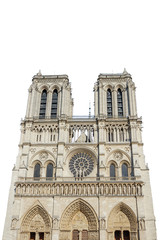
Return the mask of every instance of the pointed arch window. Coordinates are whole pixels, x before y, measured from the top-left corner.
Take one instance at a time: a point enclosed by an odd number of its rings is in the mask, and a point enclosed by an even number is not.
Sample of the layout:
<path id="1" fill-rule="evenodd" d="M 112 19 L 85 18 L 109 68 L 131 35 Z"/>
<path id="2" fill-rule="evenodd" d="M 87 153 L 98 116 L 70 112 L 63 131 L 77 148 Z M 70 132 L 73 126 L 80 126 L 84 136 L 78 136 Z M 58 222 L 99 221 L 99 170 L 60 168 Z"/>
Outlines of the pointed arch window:
<path id="1" fill-rule="evenodd" d="M 37 163 L 34 168 L 34 178 L 35 180 L 39 180 L 40 176 L 40 165 L 41 164 Z"/>
<path id="2" fill-rule="evenodd" d="M 122 177 L 124 178 L 128 178 L 128 165 L 125 163 L 123 163 L 122 166 Z"/>
<path id="3" fill-rule="evenodd" d="M 46 110 L 47 96 L 47 92 L 45 88 L 42 92 L 41 97 L 40 109 L 39 118 L 44 119 L 45 117 Z"/>
<path id="4" fill-rule="evenodd" d="M 123 105 L 122 92 L 120 88 L 119 88 L 117 92 L 117 97 L 118 111 L 118 116 L 121 117 L 123 116 Z"/>
<path id="5" fill-rule="evenodd" d="M 115 164 L 112 163 L 110 166 L 110 177 L 111 179 L 115 179 L 116 175 Z"/>
<path id="6" fill-rule="evenodd" d="M 49 180 L 53 178 L 53 165 L 54 164 L 50 163 L 47 165 L 46 176 L 47 180 Z"/>
<path id="7" fill-rule="evenodd" d="M 112 93 L 110 89 L 108 89 L 107 92 L 107 116 L 110 117 L 112 116 Z"/>
<path id="8" fill-rule="evenodd" d="M 58 98 L 58 92 L 56 88 L 53 92 L 52 97 L 51 113 L 51 118 L 56 118 L 57 116 L 57 112 Z"/>

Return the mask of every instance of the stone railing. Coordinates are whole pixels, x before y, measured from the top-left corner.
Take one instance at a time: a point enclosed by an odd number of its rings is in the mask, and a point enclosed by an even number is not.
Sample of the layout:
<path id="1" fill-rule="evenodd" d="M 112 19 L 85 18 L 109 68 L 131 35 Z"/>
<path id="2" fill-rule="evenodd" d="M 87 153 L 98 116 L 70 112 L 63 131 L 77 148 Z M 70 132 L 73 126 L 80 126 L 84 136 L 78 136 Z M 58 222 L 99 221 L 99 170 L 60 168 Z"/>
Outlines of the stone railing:
<path id="1" fill-rule="evenodd" d="M 98 196 L 102 195 L 107 196 L 141 196 L 143 195 L 142 190 L 143 184 L 141 181 L 127 182 L 122 181 L 114 182 L 59 182 L 55 181 L 57 182 L 17 182 L 16 184 L 15 195 L 18 196 L 66 196 Z"/>
<path id="2" fill-rule="evenodd" d="M 56 176 L 58 177 L 19 177 L 18 180 L 20 182 L 46 182 L 53 182 L 51 183 L 62 182 L 68 183 L 83 182 L 87 183 L 90 182 L 109 182 L 110 184 L 111 180 L 113 182 L 123 182 L 121 181 L 137 182 L 137 181 L 141 182 L 141 176 L 137 176 L 119 177 L 102 177 L 104 176 L 96 177 L 61 177 Z"/>
<path id="3" fill-rule="evenodd" d="M 85 123 L 81 123 L 83 122 L 75 124 L 74 123 L 70 124 L 69 129 L 69 142 L 72 143 L 76 142 L 81 143 L 90 142 L 94 142 L 94 128 L 93 124 Z"/>

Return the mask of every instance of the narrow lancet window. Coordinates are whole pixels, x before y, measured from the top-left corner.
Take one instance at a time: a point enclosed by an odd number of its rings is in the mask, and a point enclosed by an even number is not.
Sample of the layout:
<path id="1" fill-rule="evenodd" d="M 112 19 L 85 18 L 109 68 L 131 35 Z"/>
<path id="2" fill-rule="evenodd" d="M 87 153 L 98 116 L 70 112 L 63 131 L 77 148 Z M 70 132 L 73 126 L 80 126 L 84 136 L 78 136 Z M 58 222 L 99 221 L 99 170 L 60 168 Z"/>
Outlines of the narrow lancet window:
<path id="1" fill-rule="evenodd" d="M 122 177 L 124 178 L 128 178 L 128 165 L 125 163 L 123 163 L 122 166 Z"/>
<path id="2" fill-rule="evenodd" d="M 56 118 L 57 116 L 57 111 L 58 97 L 58 92 L 56 88 L 53 92 L 52 97 L 51 113 L 51 118 Z"/>
<path id="3" fill-rule="evenodd" d="M 117 92 L 117 97 L 118 111 L 118 116 L 121 117 L 123 116 L 123 106 L 122 93 L 121 89 L 119 88 Z"/>
<path id="4" fill-rule="evenodd" d="M 46 176 L 47 180 L 49 180 L 53 178 L 53 164 L 51 163 L 50 162 L 47 166 Z"/>
<path id="5" fill-rule="evenodd" d="M 112 93 L 110 89 L 108 89 L 107 92 L 107 116 L 110 117 L 112 116 Z"/>
<path id="6" fill-rule="evenodd" d="M 47 91 L 44 89 L 41 95 L 41 99 L 40 108 L 39 118 L 44 119 L 45 117 L 46 110 L 47 96 Z"/>
<path id="7" fill-rule="evenodd" d="M 34 168 L 34 178 L 35 180 L 39 180 L 40 176 L 40 165 L 41 164 L 37 163 Z"/>
<path id="8" fill-rule="evenodd" d="M 110 177 L 111 179 L 115 179 L 116 175 L 115 169 L 115 165 L 112 163 L 110 166 Z"/>

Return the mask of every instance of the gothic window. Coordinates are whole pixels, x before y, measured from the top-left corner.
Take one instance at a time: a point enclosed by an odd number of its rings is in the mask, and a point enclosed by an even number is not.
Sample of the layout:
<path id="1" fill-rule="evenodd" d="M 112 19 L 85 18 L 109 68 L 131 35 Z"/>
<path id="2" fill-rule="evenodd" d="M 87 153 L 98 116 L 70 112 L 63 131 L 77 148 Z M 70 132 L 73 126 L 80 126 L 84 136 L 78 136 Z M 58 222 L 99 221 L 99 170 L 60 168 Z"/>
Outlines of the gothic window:
<path id="1" fill-rule="evenodd" d="M 94 161 L 92 157 L 87 153 L 81 152 L 83 153 L 78 153 L 74 155 L 71 159 L 69 163 L 69 168 L 72 173 L 73 173 L 74 177 L 83 177 L 87 176 L 93 171 L 94 165 Z"/>
<path id="2" fill-rule="evenodd" d="M 41 164 L 37 163 L 34 168 L 34 179 L 37 180 L 40 178 L 40 165 Z"/>
<path id="3" fill-rule="evenodd" d="M 112 93 L 110 89 L 108 89 L 107 92 L 107 116 L 110 117 L 112 116 Z"/>
<path id="4" fill-rule="evenodd" d="M 119 88 L 117 92 L 117 97 L 118 111 L 118 116 L 121 117 L 123 116 L 123 106 L 122 93 L 121 89 Z"/>
<path id="5" fill-rule="evenodd" d="M 128 165 L 125 163 L 123 163 L 122 166 L 122 177 L 124 178 L 128 178 Z"/>
<path id="6" fill-rule="evenodd" d="M 48 181 L 50 179 L 53 178 L 53 164 L 51 163 L 50 162 L 47 166 L 46 177 Z"/>
<path id="7" fill-rule="evenodd" d="M 51 113 L 51 118 L 56 118 L 57 116 L 57 111 L 58 97 L 58 92 L 56 88 L 53 92 L 52 97 Z"/>
<path id="8" fill-rule="evenodd" d="M 44 89 L 41 95 L 41 99 L 40 108 L 39 118 L 44 119 L 45 117 L 46 110 L 47 96 L 47 91 Z"/>
<path id="9" fill-rule="evenodd" d="M 111 179 L 115 179 L 116 175 L 115 166 L 116 165 L 112 163 L 110 166 L 110 177 Z"/>

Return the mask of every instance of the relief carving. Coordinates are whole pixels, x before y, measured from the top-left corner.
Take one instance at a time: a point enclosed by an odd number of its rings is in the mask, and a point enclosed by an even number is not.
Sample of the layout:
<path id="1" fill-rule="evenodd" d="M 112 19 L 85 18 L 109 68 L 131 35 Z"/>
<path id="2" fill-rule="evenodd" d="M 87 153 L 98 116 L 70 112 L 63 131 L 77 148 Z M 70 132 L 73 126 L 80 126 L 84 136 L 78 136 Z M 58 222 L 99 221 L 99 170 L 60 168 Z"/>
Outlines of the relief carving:
<path id="1" fill-rule="evenodd" d="M 58 229 L 59 220 L 56 218 L 54 218 L 53 221 L 53 229 Z"/>
<path id="2" fill-rule="evenodd" d="M 145 230 L 145 222 L 144 218 L 142 218 L 139 220 L 139 224 L 140 230 Z"/>
<path id="3" fill-rule="evenodd" d="M 44 161 L 47 160 L 48 156 L 48 153 L 47 152 L 43 152 L 39 154 L 39 156 L 40 160 Z"/>
<path id="4" fill-rule="evenodd" d="M 102 218 L 100 221 L 100 229 L 104 230 L 106 227 L 106 222 L 105 218 Z"/>
<path id="5" fill-rule="evenodd" d="M 36 151 L 36 148 L 31 148 L 30 151 L 33 155 Z"/>
<path id="6" fill-rule="evenodd" d="M 115 160 L 121 160 L 123 158 L 123 154 L 119 151 L 118 151 L 114 153 L 114 156 Z"/>
<path id="7" fill-rule="evenodd" d="M 109 152 L 111 152 L 112 148 L 111 150 L 111 147 L 106 147 L 106 151 Z"/>
<path id="8" fill-rule="evenodd" d="M 43 232 L 45 227 L 44 221 L 40 215 L 38 213 L 32 220 L 30 224 L 30 229 L 31 231 L 35 231 L 35 230 L 39 232 Z"/>
<path id="9" fill-rule="evenodd" d="M 11 228 L 14 229 L 15 229 L 18 221 L 15 217 L 13 220 L 12 218 Z"/>

